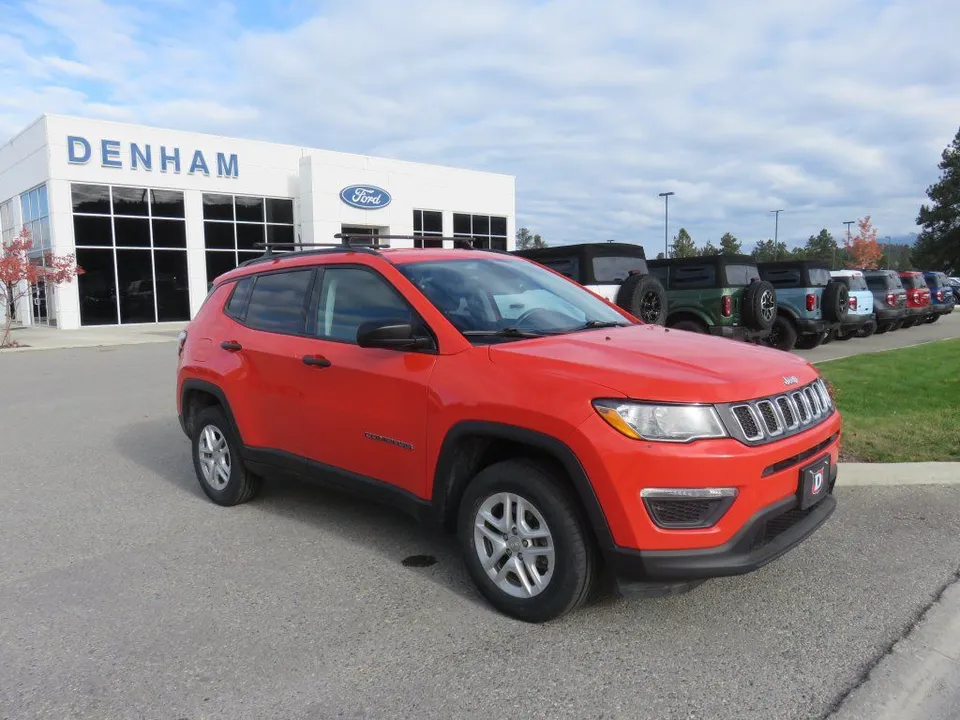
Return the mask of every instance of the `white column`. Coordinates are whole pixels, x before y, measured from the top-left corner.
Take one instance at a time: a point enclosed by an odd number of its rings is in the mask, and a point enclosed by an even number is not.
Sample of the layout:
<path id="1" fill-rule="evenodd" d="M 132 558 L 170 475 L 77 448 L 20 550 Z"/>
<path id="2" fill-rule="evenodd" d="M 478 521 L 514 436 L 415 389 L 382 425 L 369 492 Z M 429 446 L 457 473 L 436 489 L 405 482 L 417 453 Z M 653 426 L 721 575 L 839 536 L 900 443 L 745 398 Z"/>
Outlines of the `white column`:
<path id="1" fill-rule="evenodd" d="M 70 183 L 65 180 L 48 180 L 47 190 L 50 219 L 51 244 L 54 254 L 63 256 L 76 253 L 72 211 L 72 201 Z M 54 289 L 52 301 L 56 309 L 57 327 L 61 329 L 75 329 L 80 327 L 80 303 L 78 278 L 73 278 L 70 283 L 59 286 Z M 47 302 L 52 303 L 49 296 Z"/>
<path id="2" fill-rule="evenodd" d="M 196 315 L 207 295 L 206 267 L 204 250 L 202 193 L 198 191 L 184 191 L 185 205 L 187 253 L 191 319 Z"/>

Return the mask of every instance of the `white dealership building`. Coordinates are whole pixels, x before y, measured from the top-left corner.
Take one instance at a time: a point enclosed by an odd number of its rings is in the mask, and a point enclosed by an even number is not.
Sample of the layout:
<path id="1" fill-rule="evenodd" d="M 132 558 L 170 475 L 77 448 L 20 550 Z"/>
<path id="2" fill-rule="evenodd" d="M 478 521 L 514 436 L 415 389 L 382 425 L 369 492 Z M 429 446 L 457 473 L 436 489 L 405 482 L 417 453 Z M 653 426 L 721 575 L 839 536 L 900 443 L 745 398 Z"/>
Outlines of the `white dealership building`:
<path id="1" fill-rule="evenodd" d="M 25 324 L 47 324 L 66 329 L 95 325 L 135 324 L 188 320 L 199 308 L 214 277 L 263 252 L 257 242 L 335 242 L 335 233 L 416 235 L 416 241 L 391 241 L 391 246 L 436 246 L 438 235 L 471 238 L 476 246 L 513 249 L 515 233 L 515 178 L 511 176 L 308 148 L 46 113 L 0 148 L 0 233 L 5 244 L 26 226 L 33 241 L 32 260 L 42 264 L 46 251 L 58 255 L 74 254 L 84 273 L 69 284 L 53 287 L 35 286 L 17 309 L 18 319 Z"/>

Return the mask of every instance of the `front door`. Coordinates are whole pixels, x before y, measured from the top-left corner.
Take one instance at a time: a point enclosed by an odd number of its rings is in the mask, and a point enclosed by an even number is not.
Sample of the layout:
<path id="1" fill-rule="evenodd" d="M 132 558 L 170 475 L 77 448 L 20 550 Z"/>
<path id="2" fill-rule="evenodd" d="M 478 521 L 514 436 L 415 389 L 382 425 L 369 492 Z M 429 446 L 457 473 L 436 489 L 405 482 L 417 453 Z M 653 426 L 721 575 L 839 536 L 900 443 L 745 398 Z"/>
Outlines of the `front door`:
<path id="1" fill-rule="evenodd" d="M 303 401 L 299 414 L 300 426 L 295 440 L 298 454 L 321 463 L 390 484 L 424 498 L 426 462 L 426 426 L 429 380 L 438 356 L 422 351 L 401 351 L 358 347 L 356 340 L 358 326 L 369 321 L 415 322 L 416 312 L 380 274 L 364 266 L 325 265 L 315 285 L 308 331 L 313 338 L 302 343 L 306 360 L 297 377 Z"/>

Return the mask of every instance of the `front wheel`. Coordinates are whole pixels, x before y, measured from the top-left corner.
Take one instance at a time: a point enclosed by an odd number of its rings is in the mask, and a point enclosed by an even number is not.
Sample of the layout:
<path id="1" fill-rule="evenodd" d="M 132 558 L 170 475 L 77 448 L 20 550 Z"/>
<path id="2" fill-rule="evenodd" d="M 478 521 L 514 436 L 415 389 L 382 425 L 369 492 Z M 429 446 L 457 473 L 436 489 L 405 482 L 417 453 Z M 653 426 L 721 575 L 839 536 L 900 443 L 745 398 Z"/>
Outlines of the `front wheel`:
<path id="1" fill-rule="evenodd" d="M 574 498 L 567 490 L 563 481 L 542 465 L 528 460 L 506 460 L 487 467 L 474 478 L 465 490 L 458 512 L 458 535 L 467 569 L 480 591 L 492 605 L 505 614 L 524 621 L 541 623 L 561 617 L 584 603 L 596 582 L 597 559 L 592 537 Z"/>
<path id="2" fill-rule="evenodd" d="M 700 322 L 693 320 L 682 320 L 670 325 L 670 327 L 679 330 L 681 330 L 703 334 L 707 333 L 707 328 Z"/>

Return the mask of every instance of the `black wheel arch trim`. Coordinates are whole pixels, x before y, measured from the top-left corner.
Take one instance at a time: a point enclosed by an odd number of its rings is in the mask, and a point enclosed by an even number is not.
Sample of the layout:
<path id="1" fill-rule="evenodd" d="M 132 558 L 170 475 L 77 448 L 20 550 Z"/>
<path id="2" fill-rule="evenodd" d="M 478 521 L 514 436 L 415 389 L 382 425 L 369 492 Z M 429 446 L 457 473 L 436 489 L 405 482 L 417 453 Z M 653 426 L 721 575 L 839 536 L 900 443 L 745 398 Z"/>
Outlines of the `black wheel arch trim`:
<path id="1" fill-rule="evenodd" d="M 182 411 L 180 421 L 185 433 L 189 435 L 188 419 L 184 414 L 187 409 L 187 397 L 190 392 L 201 392 L 206 393 L 216 398 L 223 409 L 235 438 L 240 445 L 244 445 L 241 434 L 230 404 L 223 390 L 218 386 L 208 381 L 192 378 L 183 381 L 181 392 L 181 405 Z"/>
<path id="2" fill-rule="evenodd" d="M 561 465 L 568 475 L 602 552 L 610 551 L 616 546 L 600 502 L 578 457 L 566 443 L 552 436 L 522 427 L 501 423 L 485 421 L 461 421 L 450 428 L 443 440 L 434 472 L 432 502 L 436 522 L 446 528 L 451 517 L 456 517 L 458 499 L 469 480 L 458 482 L 454 472 L 459 459 L 462 441 L 474 438 L 488 440 L 504 440 L 532 447 L 550 456 Z"/>

